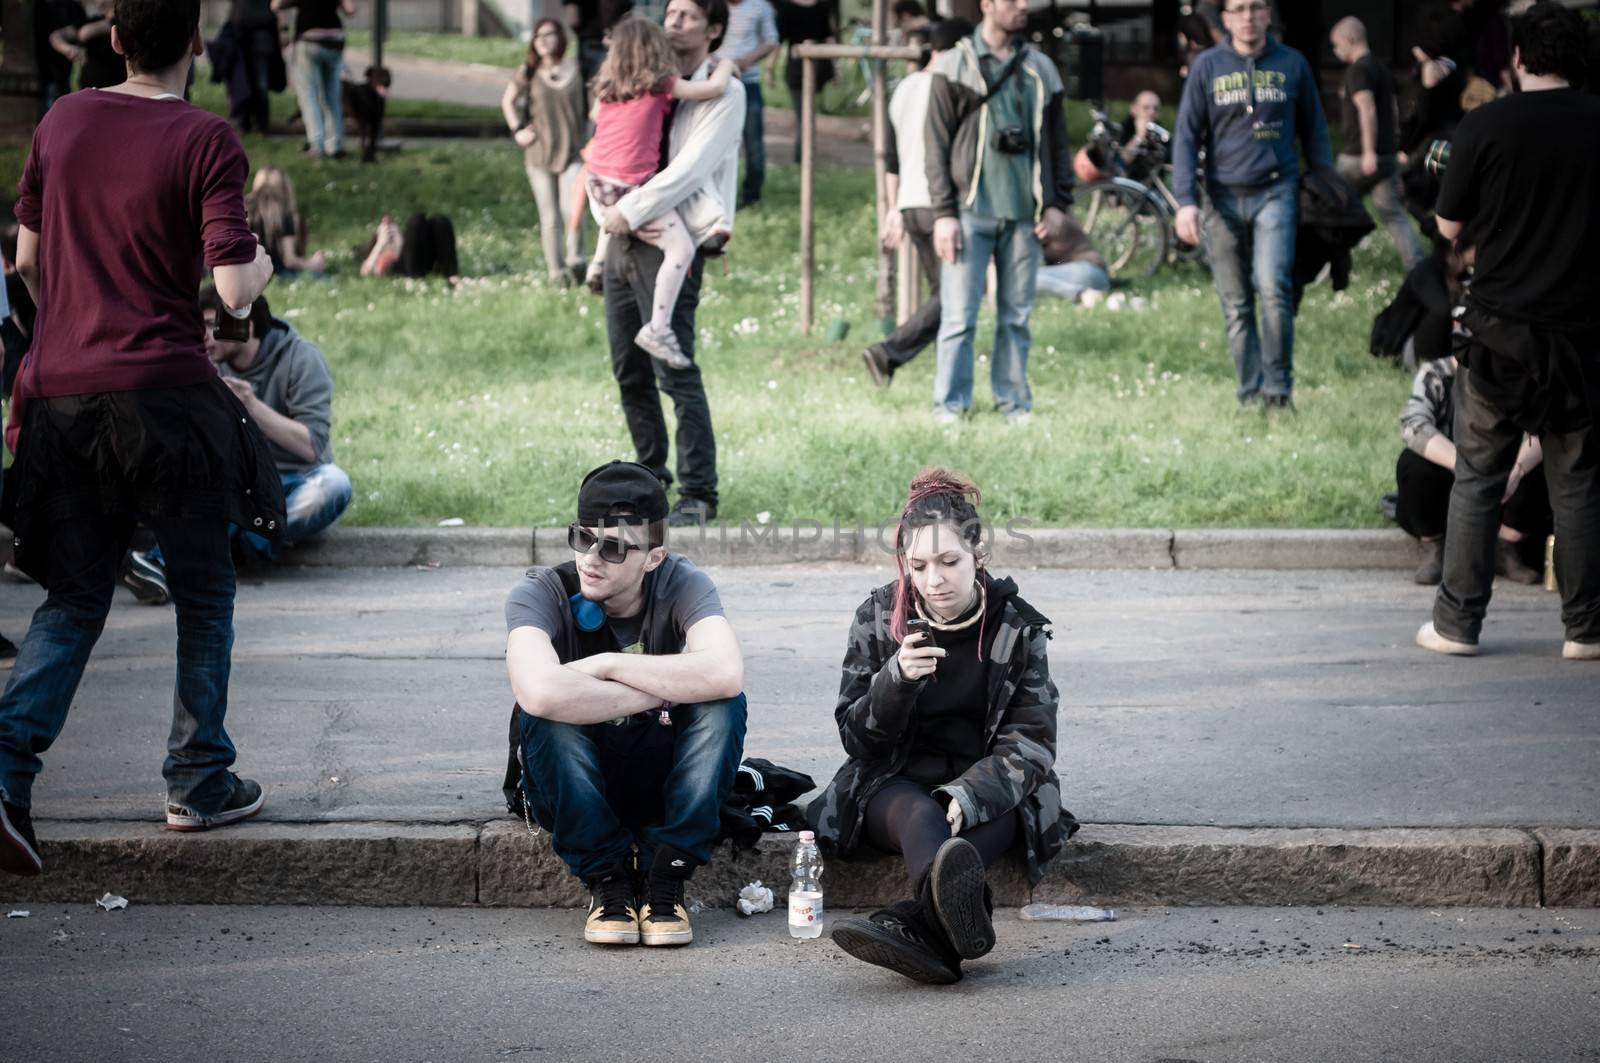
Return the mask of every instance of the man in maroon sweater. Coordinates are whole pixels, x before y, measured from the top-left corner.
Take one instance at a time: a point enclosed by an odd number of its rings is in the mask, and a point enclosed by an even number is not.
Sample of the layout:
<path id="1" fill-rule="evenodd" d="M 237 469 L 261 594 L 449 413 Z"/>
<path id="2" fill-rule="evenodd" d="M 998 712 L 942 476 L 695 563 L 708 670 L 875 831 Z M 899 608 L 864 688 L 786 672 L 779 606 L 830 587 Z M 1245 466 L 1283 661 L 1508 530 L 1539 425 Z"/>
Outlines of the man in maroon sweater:
<path id="1" fill-rule="evenodd" d="M 17 266 L 39 306 L 33 346 L 17 382 L 28 400 L 4 502 L 19 565 L 46 587 L 0 702 L 0 870 L 34 875 L 43 867 L 31 825 L 31 789 L 44 753 L 58 735 L 112 600 L 118 569 L 137 519 L 153 528 L 166 557 L 179 634 L 173 720 L 163 772 L 167 786 L 166 825 L 174 830 L 199 830 L 247 818 L 262 808 L 261 787 L 230 772 L 236 754 L 224 727 L 231 656 L 235 577 L 229 549 L 229 522 L 271 536 L 283 529 L 283 499 L 267 444 L 206 357 L 197 289 L 207 265 L 228 308 L 248 308 L 270 279 L 272 266 L 246 224 L 243 197 L 248 161 L 229 123 L 180 99 L 193 57 L 201 53 L 200 0 L 115 0 L 113 46 L 128 62 L 128 80 L 116 88 L 78 92 L 60 99 L 37 128 L 19 188 Z"/>

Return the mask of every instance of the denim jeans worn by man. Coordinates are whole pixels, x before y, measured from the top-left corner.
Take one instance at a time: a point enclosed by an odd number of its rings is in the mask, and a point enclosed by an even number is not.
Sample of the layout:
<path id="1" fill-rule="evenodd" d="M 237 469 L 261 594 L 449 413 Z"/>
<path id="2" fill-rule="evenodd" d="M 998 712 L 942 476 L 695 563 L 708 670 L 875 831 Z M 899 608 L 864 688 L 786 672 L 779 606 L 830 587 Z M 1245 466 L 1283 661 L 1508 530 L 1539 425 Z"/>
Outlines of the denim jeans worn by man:
<path id="1" fill-rule="evenodd" d="M 684 886 L 696 867 L 707 862 L 741 758 L 746 725 L 742 654 L 712 581 L 684 558 L 665 550 L 668 508 L 664 487 L 648 467 L 616 460 L 589 473 L 579 491 L 576 522 L 568 529 L 574 561 L 530 570 L 507 597 L 507 667 L 520 712 L 522 775 L 527 812 L 550 832 L 553 849 L 592 892 L 584 939 L 600 944 L 684 945 L 694 936 L 684 901 Z"/>
<path id="2" fill-rule="evenodd" d="M 1314 76 L 1302 54 L 1268 37 L 1271 9 L 1266 0 L 1225 0 L 1222 18 L 1231 38 L 1196 56 L 1180 102 L 1173 159 L 1175 192 L 1180 205 L 1174 228 L 1185 243 L 1199 244 L 1203 237 L 1224 319 L 1227 343 L 1238 377 L 1236 397 L 1242 409 L 1262 403 L 1269 412 L 1292 411 L 1294 320 L 1292 277 L 1298 210 L 1299 142 L 1313 171 L 1333 170 L 1328 133 Z M 1206 151 L 1205 186 L 1209 202 L 1203 221 L 1198 203 L 1198 156 Z"/>
<path id="3" fill-rule="evenodd" d="M 934 391 L 935 419 L 953 422 L 972 404 L 973 345 L 988 263 L 993 260 L 996 272 L 996 334 L 991 359 L 991 385 L 996 406 L 1014 424 L 1031 417 L 1032 398 L 1027 379 L 1031 313 L 1042 238 L 1059 228 L 1071 203 L 1072 172 L 1066 139 L 1062 82 L 1054 64 L 1021 36 L 1027 20 L 1027 0 L 981 0 L 982 21 L 974 33 L 933 61 L 925 162 L 934 221 L 934 247 L 943 263 L 940 287 L 941 310 Z"/>
<path id="4" fill-rule="evenodd" d="M 15 382 L 14 400 L 26 398 L 4 505 L 18 566 L 45 587 L 0 702 L 0 870 L 31 876 L 44 866 L 31 824 L 33 787 L 45 753 L 59 736 L 108 610 L 135 521 L 142 518 L 174 559 L 169 572 L 178 633 L 172 725 L 164 764 L 167 828 L 201 831 L 251 817 L 263 807 L 262 787 L 231 772 L 236 753 L 223 724 L 228 702 L 235 582 L 226 529 L 231 520 L 280 534 L 284 507 L 264 441 L 206 357 L 196 292 L 207 264 L 230 313 L 249 306 L 271 278 L 270 258 L 251 233 L 244 213 L 245 152 L 229 123 L 181 100 L 193 57 L 202 53 L 199 0 L 118 0 L 111 42 L 129 66 L 124 84 L 57 100 L 35 131 L 19 190 L 17 268 L 38 306 L 34 345 Z"/>

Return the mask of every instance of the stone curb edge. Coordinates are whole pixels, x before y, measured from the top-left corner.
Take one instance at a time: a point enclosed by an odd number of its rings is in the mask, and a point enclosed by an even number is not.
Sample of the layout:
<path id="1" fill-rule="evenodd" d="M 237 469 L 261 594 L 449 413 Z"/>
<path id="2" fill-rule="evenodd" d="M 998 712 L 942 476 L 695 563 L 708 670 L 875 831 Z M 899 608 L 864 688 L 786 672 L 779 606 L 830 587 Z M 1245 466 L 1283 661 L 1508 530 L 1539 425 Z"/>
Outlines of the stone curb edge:
<path id="1" fill-rule="evenodd" d="M 997 904 L 1010 907 L 1032 902 L 1115 905 L 1600 906 L 1600 829 L 1258 828 L 1092 824 L 1078 832 L 1030 891 L 1020 864 L 1006 862 L 989 876 Z M 497 820 L 463 824 L 253 822 L 203 834 L 175 835 L 152 823 L 40 821 L 37 825 L 47 869 L 37 878 L 0 877 L 0 903 L 88 902 L 109 891 L 143 904 L 277 904 L 411 906 L 580 906 L 587 894 L 551 851 L 545 831 L 531 836 L 521 822 Z M 769 835 L 751 852 L 722 847 L 690 883 L 689 895 L 713 907 L 728 907 L 742 885 L 757 879 L 782 889 L 792 842 Z M 831 860 L 827 901 L 836 908 L 876 906 L 901 898 L 907 887 L 898 859 Z"/>
<path id="2" fill-rule="evenodd" d="M 1399 530 L 1239 529 L 1059 529 L 1014 526 L 992 529 L 995 563 L 1004 568 L 1118 569 L 1397 570 L 1414 568 L 1420 557 L 1415 541 Z M 471 528 L 341 528 L 288 554 L 289 563 L 323 567 L 462 566 L 524 566 L 570 559 L 564 529 Z M 674 530 L 668 537 L 669 548 L 700 565 L 753 565 L 821 562 L 890 564 L 890 532 L 850 525 L 758 525 L 747 523 Z"/>

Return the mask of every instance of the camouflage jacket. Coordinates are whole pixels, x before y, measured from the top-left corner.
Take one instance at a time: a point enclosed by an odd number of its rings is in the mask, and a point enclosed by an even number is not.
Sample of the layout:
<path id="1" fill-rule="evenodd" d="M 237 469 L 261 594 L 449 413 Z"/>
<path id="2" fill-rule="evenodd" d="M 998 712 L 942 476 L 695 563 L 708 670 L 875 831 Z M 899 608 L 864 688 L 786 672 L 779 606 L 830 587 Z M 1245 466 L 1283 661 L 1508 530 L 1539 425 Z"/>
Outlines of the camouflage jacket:
<path id="1" fill-rule="evenodd" d="M 958 801 L 967 825 L 983 824 L 1017 810 L 1030 884 L 1039 881 L 1043 866 L 1077 827 L 1075 819 L 1061 808 L 1059 779 L 1054 772 L 1058 694 L 1048 672 L 1049 621 L 1013 593 L 1005 601 L 995 634 L 984 654 L 989 707 L 984 732 L 989 753 L 954 781 L 937 788 L 934 793 Z M 807 815 L 817 835 L 847 856 L 860 844 L 865 807 L 872 796 L 905 765 L 916 732 L 916 700 L 927 679 L 909 683 L 901 677 L 890 627 L 895 583 L 877 588 L 857 610 L 848 641 L 835 717 L 848 759 L 826 789 L 811 805 Z M 995 582 L 994 590 L 1015 592 L 1010 579 Z"/>

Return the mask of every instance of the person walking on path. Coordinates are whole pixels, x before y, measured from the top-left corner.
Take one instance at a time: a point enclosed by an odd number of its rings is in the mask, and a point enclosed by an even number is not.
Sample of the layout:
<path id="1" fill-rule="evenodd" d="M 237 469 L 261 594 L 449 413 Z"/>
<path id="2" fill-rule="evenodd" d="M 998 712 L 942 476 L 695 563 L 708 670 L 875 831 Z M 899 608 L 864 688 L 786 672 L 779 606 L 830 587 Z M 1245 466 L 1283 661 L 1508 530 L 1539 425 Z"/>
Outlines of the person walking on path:
<path id="1" fill-rule="evenodd" d="M 1573 86 L 1585 76 L 1588 37 L 1581 16 L 1557 3 L 1541 1 L 1513 23 L 1513 61 L 1521 91 L 1474 109 L 1457 126 L 1436 212 L 1440 235 L 1453 240 L 1470 224 L 1476 247 L 1475 272 L 1457 321 L 1470 334 L 1455 384 L 1455 471 L 1445 535 L 1443 574 L 1430 620 L 1416 633 L 1419 646 L 1444 654 L 1475 655 L 1491 594 L 1501 504 L 1518 469 L 1524 432 L 1538 437 L 1554 515 L 1556 579 L 1561 593 L 1565 659 L 1600 660 L 1600 459 L 1595 421 L 1600 414 L 1600 260 L 1600 100 Z"/>
<path id="2" fill-rule="evenodd" d="M 1380 220 L 1390 234 L 1407 272 L 1425 257 L 1419 239 L 1406 212 L 1399 175 L 1399 116 L 1396 89 L 1392 73 L 1370 53 L 1365 25 L 1352 15 L 1337 23 L 1330 34 L 1333 52 L 1347 66 L 1341 87 L 1343 148 L 1336 162 L 1337 172 L 1361 194 L 1369 196 Z"/>
<path id="3" fill-rule="evenodd" d="M 807 812 L 819 836 L 846 856 L 864 847 L 902 854 L 910 897 L 864 918 L 847 918 L 832 928 L 831 939 L 847 953 L 920 982 L 945 985 L 961 979 L 961 962 L 986 955 L 996 943 L 986 871 L 1006 853 L 1018 848 L 1031 885 L 1077 824 L 1062 808 L 1055 766 L 1058 695 L 1048 670 L 1050 621 L 1021 598 L 1014 580 L 990 575 L 975 485 L 941 468 L 915 477 L 896 530 L 898 579 L 873 591 L 858 609 L 849 635 L 835 717 L 848 759 Z"/>
<path id="4" fill-rule="evenodd" d="M 1063 85 L 1054 63 L 1024 40 L 1028 0 L 980 0 L 983 19 L 976 31 L 933 63 L 925 162 L 934 221 L 934 246 L 942 262 L 941 311 L 934 390 L 935 419 L 954 423 L 972 403 L 974 333 L 990 260 L 996 267 L 996 330 L 991 362 L 991 383 L 997 409 L 1016 425 L 1031 418 L 1032 398 L 1027 379 L 1031 316 L 1041 240 L 1058 228 L 1072 202 L 1073 174 L 1065 127 Z"/>
<path id="5" fill-rule="evenodd" d="M 761 81 L 761 61 L 777 50 L 779 42 L 775 13 L 768 0 L 728 0 L 729 18 L 724 39 L 716 54 L 718 58 L 732 60 L 738 67 L 745 96 L 745 106 L 742 142 L 746 169 L 738 203 L 740 207 L 754 206 L 760 200 L 764 189 L 765 167 L 763 100 Z"/>
<path id="6" fill-rule="evenodd" d="M 676 418 L 676 466 L 681 495 L 668 519 L 673 526 L 703 524 L 715 517 L 718 497 L 714 429 L 698 364 L 679 370 L 652 356 L 634 342 L 654 297 L 655 281 L 663 261 L 663 253 L 645 240 L 613 239 L 605 259 L 603 285 L 612 365 L 638 460 L 669 485 L 667 428 L 659 397 L 664 390 L 673 400 Z M 680 102 L 671 115 L 664 167 L 605 211 L 602 228 L 614 238 L 626 237 L 652 220 L 676 209 L 697 248 L 669 320 L 679 349 L 692 364 L 695 351 L 695 320 L 707 251 L 719 251 L 734 220 L 739 140 L 743 123 L 745 93 L 731 81 L 717 99 Z M 709 53 L 722 36 L 728 16 L 725 0 L 670 0 L 664 27 L 682 79 L 704 81 L 715 67 Z"/>
<path id="7" fill-rule="evenodd" d="M 972 33 L 973 25 L 962 18 L 953 18 L 913 32 L 925 36 L 930 58 L 923 68 L 907 74 L 893 92 L 888 109 L 890 121 L 887 142 L 887 194 L 894 208 L 885 212 L 880 240 L 885 248 L 896 249 L 909 238 L 929 287 L 929 297 L 888 336 L 862 353 L 875 384 L 886 387 L 896 370 L 908 363 L 937 338 L 941 313 L 940 292 L 941 266 L 933 244 L 934 219 L 926 167 L 926 131 L 933 76 L 927 66 Z"/>
<path id="8" fill-rule="evenodd" d="M 294 33 L 294 80 L 307 139 L 306 149 L 310 154 L 342 159 L 344 128 L 341 89 L 345 35 L 341 15 L 352 18 L 356 12 L 354 0 L 271 0 L 272 11 L 279 12 L 292 7 L 297 9 Z"/>
<path id="9" fill-rule="evenodd" d="M 683 557 L 666 551 L 667 494 L 652 471 L 637 463 L 614 461 L 588 473 L 579 491 L 576 522 L 567 530 L 573 561 L 529 570 L 507 597 L 507 670 L 519 709 L 516 717 L 526 812 L 550 832 L 552 848 L 592 893 L 584 939 L 595 944 L 688 945 L 694 937 L 683 891 L 695 868 L 708 862 L 742 756 L 747 714 L 741 650 L 712 580 Z"/>
<path id="10" fill-rule="evenodd" d="M 1298 210 L 1298 141 L 1312 170 L 1333 170 L 1328 133 L 1314 76 L 1303 55 L 1268 36 L 1272 7 L 1264 0 L 1226 0 L 1222 15 L 1231 38 L 1196 56 L 1180 101 L 1173 159 L 1175 194 L 1180 205 L 1174 224 L 1180 239 L 1198 245 L 1203 235 L 1238 380 L 1236 397 L 1242 409 L 1259 402 L 1270 412 L 1292 412 L 1294 325 L 1292 278 Z M 1203 222 L 1198 197 L 1200 151 L 1207 153 L 1204 178 L 1208 203 Z"/>
<path id="11" fill-rule="evenodd" d="M 36 875 L 43 865 L 31 828 L 32 788 L 46 752 L 60 733 L 106 616 L 136 519 L 150 525 L 167 556 L 178 631 L 173 720 L 165 763 L 166 825 L 172 830 L 198 831 L 254 816 L 264 804 L 260 785 L 231 773 L 236 751 L 224 727 L 231 660 L 235 574 L 229 550 L 229 522 L 277 537 L 285 524 L 283 496 L 266 442 L 207 358 L 197 291 L 206 265 L 231 315 L 245 314 L 271 278 L 270 259 L 245 223 L 244 183 L 249 161 L 230 123 L 180 99 L 193 57 L 202 53 L 199 0 L 118 0 L 112 43 L 127 59 L 129 76 L 121 86 L 63 97 L 37 127 L 19 187 L 17 267 L 38 305 L 34 346 L 17 382 L 27 399 L 4 505 L 4 522 L 15 531 L 16 564 L 45 588 L 0 701 L 0 871 Z"/>
<path id="12" fill-rule="evenodd" d="M 563 286 L 581 279 L 581 226 L 568 226 L 578 185 L 585 126 L 585 83 L 576 60 L 567 55 L 568 37 L 560 21 L 548 17 L 535 24 L 525 63 L 520 66 L 502 94 L 502 112 L 518 146 L 524 150 L 524 169 L 536 202 L 542 247 L 549 281 Z"/>

